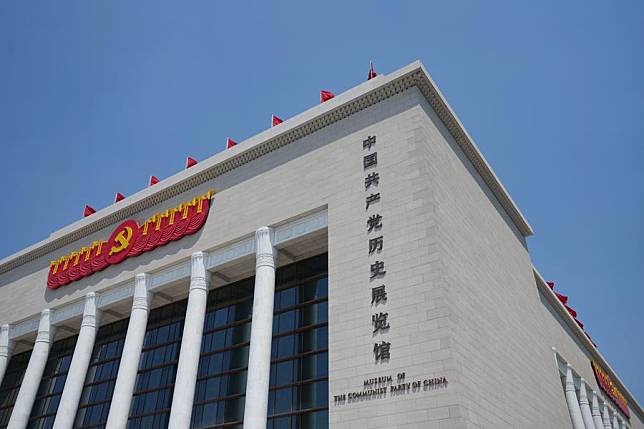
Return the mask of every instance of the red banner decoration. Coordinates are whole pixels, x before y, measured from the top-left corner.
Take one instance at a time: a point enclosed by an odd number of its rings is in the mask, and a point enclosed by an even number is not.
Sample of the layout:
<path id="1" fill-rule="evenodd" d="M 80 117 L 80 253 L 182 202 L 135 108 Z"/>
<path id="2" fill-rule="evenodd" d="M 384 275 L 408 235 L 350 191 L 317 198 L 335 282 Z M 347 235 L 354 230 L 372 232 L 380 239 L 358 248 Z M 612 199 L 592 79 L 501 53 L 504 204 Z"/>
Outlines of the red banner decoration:
<path id="1" fill-rule="evenodd" d="M 612 380 L 595 361 L 591 361 L 591 365 L 597 381 L 600 387 L 615 403 L 625 415 L 626 417 L 630 419 L 630 414 L 627 401 L 621 391 L 617 388 Z"/>
<path id="2" fill-rule="evenodd" d="M 210 206 L 210 201 L 216 191 L 212 190 L 205 194 L 167 210 L 163 213 L 157 213 L 140 225 L 134 220 L 127 220 L 116 227 L 107 241 L 94 241 L 90 247 L 83 247 L 79 250 L 50 262 L 50 267 L 47 283 L 48 288 L 55 289 L 104 269 L 108 266 L 117 264 L 130 257 L 136 256 L 196 232 L 204 225 L 208 215 Z"/>

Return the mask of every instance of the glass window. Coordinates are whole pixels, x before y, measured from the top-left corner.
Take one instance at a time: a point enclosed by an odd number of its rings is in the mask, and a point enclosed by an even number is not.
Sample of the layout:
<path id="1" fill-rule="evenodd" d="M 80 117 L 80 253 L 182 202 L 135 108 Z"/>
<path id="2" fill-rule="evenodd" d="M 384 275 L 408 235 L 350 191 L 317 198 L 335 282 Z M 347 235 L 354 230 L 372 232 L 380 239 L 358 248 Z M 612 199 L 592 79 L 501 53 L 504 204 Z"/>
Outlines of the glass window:
<path id="1" fill-rule="evenodd" d="M 128 428 L 165 427 L 169 419 L 179 354 L 187 301 L 182 300 L 151 311 L 148 323 L 131 405 L 129 415 Z"/>
<path id="2" fill-rule="evenodd" d="M 109 408 L 120 361 L 121 354 L 129 320 L 126 319 L 100 327 L 97 333 L 96 341 L 90 362 L 74 425 L 75 428 L 87 428 L 105 424 Z"/>
<path id="3" fill-rule="evenodd" d="M 276 275 L 269 399 L 269 428 L 328 428 L 328 367 L 327 254 L 278 269 Z M 224 427 L 229 428 L 242 428 L 251 326 L 253 279 L 249 279 L 214 290 L 209 293 L 191 427 L 196 428 Z"/>
<path id="4" fill-rule="evenodd" d="M 28 424 L 29 428 L 49 429 L 53 426 L 53 422 L 60 400 L 76 342 L 78 336 L 74 336 L 55 342 L 51 347 L 37 394 L 31 411 L 31 415 Z"/>
<path id="5" fill-rule="evenodd" d="M 328 306 L 327 302 L 328 286 L 326 268 L 327 254 L 294 264 L 295 270 L 276 278 L 289 280 L 276 286 L 275 310 L 272 349 L 272 360 L 270 376 L 269 409 L 269 428 L 328 428 Z"/>

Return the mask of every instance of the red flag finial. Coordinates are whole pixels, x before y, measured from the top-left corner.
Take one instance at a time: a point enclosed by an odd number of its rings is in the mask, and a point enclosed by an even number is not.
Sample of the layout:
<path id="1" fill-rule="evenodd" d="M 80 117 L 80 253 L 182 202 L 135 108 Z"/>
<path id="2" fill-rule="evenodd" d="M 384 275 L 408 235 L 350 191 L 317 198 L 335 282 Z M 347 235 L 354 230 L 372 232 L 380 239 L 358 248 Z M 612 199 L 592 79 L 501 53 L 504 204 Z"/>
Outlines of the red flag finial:
<path id="1" fill-rule="evenodd" d="M 159 183 L 159 179 L 156 177 L 157 176 L 151 175 L 149 179 L 149 186 L 152 186 L 158 183 Z"/>
<path id="2" fill-rule="evenodd" d="M 370 68 L 369 72 L 368 79 L 369 80 L 376 77 L 377 75 L 377 74 L 373 66 L 373 64 L 370 60 Z"/>
<path id="3" fill-rule="evenodd" d="M 272 127 L 276 126 L 282 123 L 284 121 L 278 117 L 274 115 L 272 115 L 272 120 L 271 118 L 272 126 Z"/>
<path id="4" fill-rule="evenodd" d="M 95 213 L 96 211 L 95 209 L 88 205 L 85 205 L 83 213 L 83 217 L 87 217 Z"/>
<path id="5" fill-rule="evenodd" d="M 320 93 L 320 103 L 323 103 L 335 97 L 335 93 L 334 95 L 332 92 L 324 90 L 321 90 Z"/>
<path id="6" fill-rule="evenodd" d="M 125 197 L 122 193 L 118 192 L 116 192 L 114 199 L 114 203 L 118 202 L 124 199 Z"/>
<path id="7" fill-rule="evenodd" d="M 226 145 L 226 149 L 229 149 L 237 145 L 237 143 L 233 140 L 231 138 L 227 138 Z"/>
<path id="8" fill-rule="evenodd" d="M 185 169 L 190 168 L 197 164 L 199 162 L 192 158 L 193 157 L 188 156 L 186 159 L 186 165 Z"/>

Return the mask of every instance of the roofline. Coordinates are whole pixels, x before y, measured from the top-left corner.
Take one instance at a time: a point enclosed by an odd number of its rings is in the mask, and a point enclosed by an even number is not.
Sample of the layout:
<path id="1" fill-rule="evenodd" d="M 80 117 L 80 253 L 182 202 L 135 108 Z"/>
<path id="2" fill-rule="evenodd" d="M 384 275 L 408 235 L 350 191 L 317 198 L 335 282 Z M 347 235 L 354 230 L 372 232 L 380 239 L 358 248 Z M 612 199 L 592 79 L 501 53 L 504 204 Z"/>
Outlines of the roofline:
<path id="1" fill-rule="evenodd" d="M 118 222 L 131 217 L 137 213 L 202 184 L 275 150 L 293 142 L 412 87 L 418 88 L 491 190 L 513 222 L 524 237 L 533 235 L 532 229 L 463 126 L 419 60 L 396 71 L 368 80 L 324 103 L 315 106 L 285 121 L 280 125 L 261 132 L 232 148 L 216 154 L 189 169 L 183 170 L 161 181 L 99 211 L 88 217 L 75 222 L 51 234 L 48 238 L 5 258 L 0 261 L 0 275 Z"/>
<path id="2" fill-rule="evenodd" d="M 555 293 L 549 286 L 537 269 L 533 265 L 533 271 L 538 288 L 547 299 L 552 306 L 566 323 L 573 333 L 589 352 L 594 360 L 600 362 L 602 366 L 609 374 L 613 380 L 624 393 L 628 400 L 630 408 L 637 413 L 640 418 L 644 420 L 644 411 L 634 396 L 612 368 L 607 361 L 588 337 L 572 316 L 567 310 L 562 302 L 556 297 Z"/>

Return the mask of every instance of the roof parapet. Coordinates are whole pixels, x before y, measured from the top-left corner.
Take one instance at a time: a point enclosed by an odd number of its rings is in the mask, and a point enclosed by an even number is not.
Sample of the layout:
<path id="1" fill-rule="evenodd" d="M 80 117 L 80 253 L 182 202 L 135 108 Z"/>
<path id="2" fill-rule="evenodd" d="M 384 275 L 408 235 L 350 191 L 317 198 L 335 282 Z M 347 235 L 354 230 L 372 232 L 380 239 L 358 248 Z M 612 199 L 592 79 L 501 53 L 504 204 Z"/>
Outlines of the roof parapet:
<path id="1" fill-rule="evenodd" d="M 137 213 L 202 184 L 275 150 L 289 144 L 412 87 L 417 87 L 425 97 L 518 229 L 524 237 L 532 235 L 533 230 L 443 96 L 420 61 L 416 61 L 387 75 L 379 75 L 350 89 L 287 120 L 278 127 L 269 128 L 227 150 L 218 153 L 188 169 L 183 170 L 151 187 L 143 189 L 125 200 L 100 210 L 90 217 L 79 220 L 51 234 L 48 238 L 0 260 L 0 274 L 8 271 L 118 222 L 133 216 Z"/>

